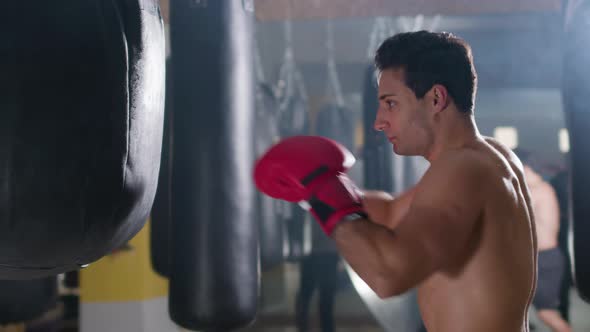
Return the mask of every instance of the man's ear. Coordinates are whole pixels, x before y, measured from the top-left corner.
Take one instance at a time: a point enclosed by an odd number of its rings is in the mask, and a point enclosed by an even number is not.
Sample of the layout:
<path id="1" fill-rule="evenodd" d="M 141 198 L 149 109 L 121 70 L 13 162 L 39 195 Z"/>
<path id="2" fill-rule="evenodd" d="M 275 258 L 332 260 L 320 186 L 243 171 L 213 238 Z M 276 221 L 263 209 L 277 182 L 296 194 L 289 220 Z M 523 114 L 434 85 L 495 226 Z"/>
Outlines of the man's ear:
<path id="1" fill-rule="evenodd" d="M 449 102 L 449 98 L 448 91 L 445 86 L 439 84 L 435 84 L 431 89 L 430 94 L 431 92 L 431 99 L 432 107 L 434 108 L 435 112 L 439 112 L 447 108 Z"/>

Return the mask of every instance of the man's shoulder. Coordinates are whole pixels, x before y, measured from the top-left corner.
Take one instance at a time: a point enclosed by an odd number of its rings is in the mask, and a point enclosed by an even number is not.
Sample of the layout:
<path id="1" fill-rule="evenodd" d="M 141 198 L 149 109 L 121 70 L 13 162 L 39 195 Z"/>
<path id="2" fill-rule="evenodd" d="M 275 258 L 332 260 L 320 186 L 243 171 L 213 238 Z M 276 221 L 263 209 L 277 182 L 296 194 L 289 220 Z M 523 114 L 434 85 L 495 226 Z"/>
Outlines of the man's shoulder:
<path id="1" fill-rule="evenodd" d="M 522 173 L 523 169 L 522 163 L 513 151 L 505 145 L 490 137 L 482 136 L 482 142 L 474 147 L 451 150 L 447 152 L 441 160 L 447 164 L 460 163 L 477 169 L 481 171 L 500 174 L 496 171 L 501 170 L 501 174 L 505 175 L 505 170 L 510 170 L 510 172 Z"/>
<path id="2" fill-rule="evenodd" d="M 503 144 L 495 139 L 491 137 L 487 137 L 483 136 L 484 140 L 498 153 L 502 155 L 506 161 L 518 168 L 522 170 L 523 166 L 522 163 L 515 153 L 507 146 Z"/>
<path id="3" fill-rule="evenodd" d="M 479 199 L 481 192 L 481 188 L 487 186 L 487 170 L 477 155 L 470 151 L 457 150 L 442 153 L 436 160 L 432 162 L 429 168 L 417 185 L 413 201 L 420 201 L 422 205 L 429 204 L 427 201 L 433 201 L 432 195 L 447 195 L 445 199 L 457 199 L 471 201 L 475 201 Z M 447 193 L 453 193 L 452 197 Z"/>
<path id="4" fill-rule="evenodd" d="M 453 184 L 461 185 L 466 184 L 470 187 L 474 183 L 481 189 L 489 187 L 492 182 L 496 183 L 508 175 L 506 171 L 510 167 L 506 162 L 506 158 L 497 155 L 493 155 L 494 151 L 487 151 L 479 149 L 466 148 L 462 149 L 457 149 L 443 153 L 437 160 L 433 162 L 424 178 L 429 182 L 445 182 L 450 184 L 448 189 L 452 189 Z M 505 164 L 504 171 L 498 169 L 498 164 Z"/>
<path id="5" fill-rule="evenodd" d="M 482 137 L 485 141 L 487 143 L 494 147 L 502 152 L 507 152 L 512 151 L 508 147 L 499 141 L 492 137 L 486 136 L 482 136 Z"/>
<path id="6" fill-rule="evenodd" d="M 467 175 L 474 174 L 472 175 L 482 174 L 479 172 L 483 172 L 487 171 L 487 165 L 485 155 L 480 151 L 468 148 L 461 148 L 447 151 L 440 155 L 438 159 L 432 163 L 430 169 L 436 172 L 447 173 L 454 174 L 454 173 Z"/>

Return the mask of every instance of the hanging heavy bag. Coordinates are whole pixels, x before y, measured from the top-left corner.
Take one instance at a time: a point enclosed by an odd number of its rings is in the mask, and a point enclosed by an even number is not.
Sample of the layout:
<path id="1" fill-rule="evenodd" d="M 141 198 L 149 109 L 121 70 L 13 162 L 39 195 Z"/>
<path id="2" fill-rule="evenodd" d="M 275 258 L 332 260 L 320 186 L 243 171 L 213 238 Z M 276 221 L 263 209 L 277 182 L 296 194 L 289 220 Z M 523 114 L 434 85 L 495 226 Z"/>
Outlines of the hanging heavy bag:
<path id="1" fill-rule="evenodd" d="M 163 25 L 158 0 L 68 0 L 58 2 L 34 0 L 30 1 L 12 1 L 3 5 L 3 18 L 0 29 L 5 32 L 0 52 L 0 227 L 0 279 L 26 279 L 58 274 L 95 261 L 130 239 L 142 228 L 148 217 L 156 190 L 161 149 L 164 100 L 165 49 Z"/>
<path id="2" fill-rule="evenodd" d="M 249 2 L 238 0 L 222 0 L 197 2 L 190 0 L 171 1 L 171 31 L 174 119 L 172 182 L 172 223 L 169 309 L 172 320 L 187 329 L 224 331 L 242 327 L 252 321 L 256 314 L 259 285 L 258 252 L 258 224 L 253 216 L 254 190 L 251 175 L 253 162 L 252 129 L 255 90 L 252 63 L 252 43 L 253 13 L 243 6 Z"/>
<path id="3" fill-rule="evenodd" d="M 364 144 L 363 150 L 364 170 L 364 184 L 365 188 L 375 190 L 382 190 L 388 192 L 393 192 L 395 187 L 393 173 L 393 152 L 389 143 L 383 133 L 376 131 L 373 127 L 378 107 L 377 88 L 377 84 L 374 65 L 369 65 L 366 70 L 363 84 L 363 110 Z"/>
<path id="4" fill-rule="evenodd" d="M 573 254 L 574 280 L 579 293 L 583 299 L 590 302 L 590 260 L 588 256 L 590 252 L 590 204 L 588 204 L 586 191 L 590 182 L 590 146 L 588 142 L 588 134 L 590 130 L 590 109 L 585 101 L 590 91 L 590 53 L 587 48 L 590 42 L 590 3 L 582 1 L 569 1 L 566 8 L 563 62 L 564 60 L 562 90 L 566 122 L 569 130 L 570 140 L 570 180 L 571 186 L 570 197 L 572 224 L 571 231 L 573 235 Z"/>

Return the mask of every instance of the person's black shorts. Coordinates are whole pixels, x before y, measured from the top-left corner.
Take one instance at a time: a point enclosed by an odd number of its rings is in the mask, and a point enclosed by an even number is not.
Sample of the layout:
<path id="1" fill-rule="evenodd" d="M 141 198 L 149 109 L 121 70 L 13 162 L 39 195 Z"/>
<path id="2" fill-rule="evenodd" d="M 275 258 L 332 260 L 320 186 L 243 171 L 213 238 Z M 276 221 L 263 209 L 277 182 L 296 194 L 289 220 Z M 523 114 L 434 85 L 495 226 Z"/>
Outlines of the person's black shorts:
<path id="1" fill-rule="evenodd" d="M 538 257 L 538 279 L 536 292 L 533 299 L 533 304 L 537 310 L 550 309 L 557 309 L 559 303 L 561 282 L 564 274 L 565 263 L 563 254 L 559 248 L 554 248 L 546 250 L 540 251 Z"/>

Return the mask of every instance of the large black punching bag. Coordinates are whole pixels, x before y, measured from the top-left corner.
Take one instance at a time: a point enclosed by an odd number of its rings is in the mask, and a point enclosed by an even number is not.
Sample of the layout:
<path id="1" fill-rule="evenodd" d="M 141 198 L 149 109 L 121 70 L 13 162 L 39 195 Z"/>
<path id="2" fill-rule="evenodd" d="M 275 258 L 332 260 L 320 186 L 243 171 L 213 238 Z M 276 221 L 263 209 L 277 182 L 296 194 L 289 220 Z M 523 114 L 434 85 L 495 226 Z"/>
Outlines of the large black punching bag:
<path id="1" fill-rule="evenodd" d="M 590 91 L 590 1 L 568 1 L 565 13 L 565 33 L 563 41 L 564 53 L 564 64 L 562 88 L 565 115 L 570 137 L 570 175 L 571 191 L 570 196 L 573 239 L 573 253 L 574 279 L 579 293 L 586 301 L 590 301 L 590 236 L 590 206 L 587 193 L 590 187 L 590 106 L 587 101 Z"/>
<path id="2" fill-rule="evenodd" d="M 158 181 L 158 185 L 151 212 L 150 243 L 150 255 L 153 270 L 163 277 L 169 276 L 170 253 L 170 231 L 172 215 L 171 212 L 171 203 L 172 197 L 171 193 L 172 161 L 173 127 L 173 109 L 172 102 L 173 98 L 169 97 L 165 102 L 164 128 L 163 135 L 160 169 Z M 170 66 L 170 60 L 167 61 L 166 82 L 166 95 L 171 97 L 172 87 L 172 82 Z"/>
<path id="3" fill-rule="evenodd" d="M 8 324 L 21 323 L 41 317 L 46 312 L 56 306 L 58 301 L 58 290 L 57 277 L 51 276 L 29 280 L 0 280 L 0 326 Z"/>
<path id="4" fill-rule="evenodd" d="M 57 2 L 40 0 L 6 2 L 2 7 L 0 59 L 0 279 L 24 279 L 58 274 L 95 261 L 127 241 L 141 229 L 147 219 L 156 190 L 161 148 L 164 97 L 165 51 L 163 25 L 158 0 L 66 0 Z"/>
<path id="5" fill-rule="evenodd" d="M 373 190 L 382 190 L 388 192 L 394 192 L 393 161 L 393 153 L 392 148 L 386 137 L 383 133 L 376 131 L 373 127 L 378 107 L 378 96 L 377 83 L 374 65 L 369 65 L 366 70 L 364 79 L 363 94 L 363 117 L 364 139 L 363 153 L 364 165 L 364 187 Z"/>
<path id="6" fill-rule="evenodd" d="M 253 10 L 249 1 L 237 0 L 221 0 L 209 1 L 177 0 L 171 2 L 171 50 L 173 74 L 174 132 L 172 179 L 172 234 L 169 307 L 171 319 L 187 329 L 224 331 L 242 327 L 255 319 L 259 289 L 258 252 L 258 224 L 253 216 L 254 190 L 252 177 L 253 155 L 252 123 L 255 98 L 252 52 Z"/>

